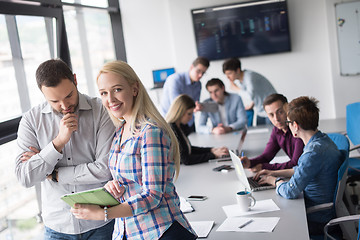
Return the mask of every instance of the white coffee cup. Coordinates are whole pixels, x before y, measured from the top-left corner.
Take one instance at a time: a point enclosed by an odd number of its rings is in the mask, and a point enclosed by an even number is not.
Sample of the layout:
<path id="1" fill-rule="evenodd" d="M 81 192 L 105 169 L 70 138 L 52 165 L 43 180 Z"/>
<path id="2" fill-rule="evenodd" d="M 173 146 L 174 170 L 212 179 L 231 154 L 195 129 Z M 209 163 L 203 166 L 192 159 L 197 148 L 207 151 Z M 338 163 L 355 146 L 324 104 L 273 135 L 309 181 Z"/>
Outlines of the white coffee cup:
<path id="1" fill-rule="evenodd" d="M 251 195 L 251 192 L 247 191 L 238 191 L 236 195 L 237 202 L 239 206 L 239 209 L 244 212 L 248 211 L 253 207 L 255 206 L 256 202 L 255 198 Z"/>

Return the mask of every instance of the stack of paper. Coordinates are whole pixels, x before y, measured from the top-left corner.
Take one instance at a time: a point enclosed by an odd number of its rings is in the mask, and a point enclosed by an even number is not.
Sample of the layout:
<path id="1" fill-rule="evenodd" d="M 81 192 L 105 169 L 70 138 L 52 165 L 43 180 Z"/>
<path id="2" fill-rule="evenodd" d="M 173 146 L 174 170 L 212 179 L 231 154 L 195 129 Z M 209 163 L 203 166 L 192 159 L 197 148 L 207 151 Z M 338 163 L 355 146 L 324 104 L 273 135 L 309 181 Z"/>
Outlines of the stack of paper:
<path id="1" fill-rule="evenodd" d="M 211 230 L 214 224 L 214 221 L 191 221 L 190 224 L 191 226 L 194 230 L 195 231 L 199 238 L 206 238 Z"/>
<path id="2" fill-rule="evenodd" d="M 279 217 L 256 217 L 251 218 L 239 217 L 235 217 L 233 218 L 227 218 L 220 226 L 216 231 L 226 231 L 247 232 L 272 232 L 275 227 L 280 219 Z M 248 223 L 250 224 L 245 224 Z"/>
<path id="3" fill-rule="evenodd" d="M 180 198 L 180 210 L 184 213 L 186 213 L 194 211 L 193 207 L 191 205 L 187 200 L 186 202 L 186 199 L 182 197 L 178 197 Z"/>
<path id="4" fill-rule="evenodd" d="M 280 210 L 280 209 L 271 198 L 270 199 L 257 201 L 254 207 L 249 211 L 245 212 L 241 211 L 239 205 L 235 204 L 233 205 L 223 206 L 223 209 L 228 218 L 224 221 L 216 231 L 225 231 L 248 232 L 272 232 L 278 222 L 280 218 L 278 217 L 241 217 L 254 214 L 273 211 Z"/>
<path id="5" fill-rule="evenodd" d="M 257 201 L 254 207 L 249 211 L 245 212 L 241 211 L 241 210 L 238 204 L 223 206 L 223 209 L 227 217 L 234 217 L 243 216 L 260 213 L 265 212 L 275 211 L 280 209 L 271 198 L 266 200 L 263 200 Z"/>

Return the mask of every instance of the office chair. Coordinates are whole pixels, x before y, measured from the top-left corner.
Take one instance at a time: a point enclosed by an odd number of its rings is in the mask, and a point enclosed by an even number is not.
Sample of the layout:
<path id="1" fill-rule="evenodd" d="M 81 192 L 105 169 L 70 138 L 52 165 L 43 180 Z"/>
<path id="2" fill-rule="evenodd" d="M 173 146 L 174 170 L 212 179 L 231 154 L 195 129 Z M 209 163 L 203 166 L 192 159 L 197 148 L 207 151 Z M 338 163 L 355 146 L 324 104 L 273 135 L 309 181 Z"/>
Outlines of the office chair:
<path id="1" fill-rule="evenodd" d="M 357 103 L 348 104 L 346 107 L 346 134 L 348 137 L 350 141 L 354 146 L 349 150 L 352 151 L 356 149 L 360 152 L 360 106 L 360 102 L 355 102 Z"/>
<path id="2" fill-rule="evenodd" d="M 331 227 L 340 224 L 347 224 L 347 222 L 355 222 L 359 221 L 359 227 L 357 228 L 360 229 L 360 222 L 359 220 L 360 216 L 360 215 L 349 215 L 351 216 L 346 216 L 338 218 L 333 219 L 326 224 L 324 228 L 325 240 L 329 239 L 328 238 L 332 240 L 338 240 L 331 235 L 328 232 L 329 227 Z M 359 230 L 357 236 L 356 240 L 359 240 L 360 238 L 360 232 Z M 353 239 L 355 239 L 354 237 Z"/>
<path id="3" fill-rule="evenodd" d="M 344 199 L 344 195 L 347 181 L 349 164 L 349 142 L 347 138 L 343 135 L 338 133 L 332 133 L 328 135 L 338 147 L 342 154 L 343 162 L 338 171 L 338 179 L 333 202 L 326 203 L 310 207 L 306 209 L 306 213 L 308 214 L 324 210 L 335 209 L 336 217 L 340 217 L 349 216 L 350 214 L 345 204 Z M 356 235 L 356 228 L 355 224 L 346 224 L 340 223 L 340 227 L 343 233 L 344 238 L 353 240 Z M 312 238 L 317 239 L 323 238 L 321 236 L 312 236 Z M 334 224 L 327 226 L 333 226 Z"/>
<path id="4" fill-rule="evenodd" d="M 352 145 L 349 152 L 356 150 L 360 152 L 360 101 L 355 103 L 349 104 L 346 107 L 346 132 L 345 134 L 348 138 Z M 352 157 L 353 158 L 349 158 L 349 162 L 348 181 L 349 185 L 353 190 L 357 185 L 360 180 L 360 158 L 356 158 Z M 347 193 L 346 197 L 349 204 L 349 210 L 351 214 L 358 214 L 358 209 L 357 211 L 359 198 L 354 189 L 354 193 Z"/>
<path id="5" fill-rule="evenodd" d="M 360 102 L 355 102 L 357 103 L 348 104 L 346 107 L 346 134 L 349 140 L 352 144 L 353 145 L 350 149 L 350 152 L 356 150 L 360 151 Z M 360 170 L 360 159 L 358 158 L 350 158 L 349 163 L 349 176 L 351 176 L 360 175 L 359 168 Z"/>

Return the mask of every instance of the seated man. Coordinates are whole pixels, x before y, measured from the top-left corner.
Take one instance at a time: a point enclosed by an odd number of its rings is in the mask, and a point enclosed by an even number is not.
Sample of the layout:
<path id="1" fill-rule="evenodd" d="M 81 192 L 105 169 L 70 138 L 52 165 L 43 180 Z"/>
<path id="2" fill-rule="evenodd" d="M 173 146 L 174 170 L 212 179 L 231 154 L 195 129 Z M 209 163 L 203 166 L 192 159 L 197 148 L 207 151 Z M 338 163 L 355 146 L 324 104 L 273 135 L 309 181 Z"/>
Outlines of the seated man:
<path id="1" fill-rule="evenodd" d="M 315 98 L 311 98 L 303 96 L 290 101 L 287 114 L 287 122 L 294 137 L 302 140 L 305 145 L 303 154 L 299 158 L 298 165 L 293 168 L 273 171 L 267 170 L 262 170 L 253 178 L 258 179 L 260 184 L 266 183 L 276 186 L 276 191 L 278 195 L 288 199 L 293 199 L 303 195 L 306 208 L 326 203 L 333 202 L 335 190 L 337 184 L 338 170 L 342 163 L 345 157 L 331 139 L 325 134 L 318 130 L 319 111 L 318 102 Z M 322 234 L 325 224 L 329 222 L 335 215 L 334 208 L 328 208 L 320 211 L 307 214 L 307 222 L 310 235 Z M 291 178 L 287 181 L 283 178 Z"/>
<path id="2" fill-rule="evenodd" d="M 268 117 L 274 126 L 269 140 L 263 153 L 259 156 L 249 160 L 246 156 L 241 158 L 244 168 L 252 168 L 252 170 L 256 172 L 262 169 L 276 170 L 281 169 L 288 169 L 293 167 L 297 165 L 298 160 L 301 155 L 303 151 L 304 145 L 300 138 L 294 138 L 286 123 L 287 117 L 286 110 L 287 112 L 287 98 L 281 94 L 276 94 L 276 93 L 268 96 L 264 101 L 263 106 Z M 289 157 L 289 161 L 282 163 L 278 163 L 270 164 L 269 162 L 273 159 L 281 148 Z"/>
<path id="3" fill-rule="evenodd" d="M 232 94 L 225 91 L 225 87 L 223 82 L 220 79 L 214 78 L 207 82 L 206 88 L 210 94 L 210 98 L 204 101 L 205 103 L 210 102 L 214 102 L 218 104 L 218 111 L 214 112 L 208 112 L 202 111 L 199 122 L 200 131 L 204 132 L 204 129 L 207 129 L 206 125 L 208 118 L 210 118 L 213 126 L 211 132 L 215 134 L 222 134 L 230 132 L 234 130 L 238 130 L 244 128 L 247 124 L 247 119 L 245 109 L 242 101 L 240 96 L 236 94 Z"/>

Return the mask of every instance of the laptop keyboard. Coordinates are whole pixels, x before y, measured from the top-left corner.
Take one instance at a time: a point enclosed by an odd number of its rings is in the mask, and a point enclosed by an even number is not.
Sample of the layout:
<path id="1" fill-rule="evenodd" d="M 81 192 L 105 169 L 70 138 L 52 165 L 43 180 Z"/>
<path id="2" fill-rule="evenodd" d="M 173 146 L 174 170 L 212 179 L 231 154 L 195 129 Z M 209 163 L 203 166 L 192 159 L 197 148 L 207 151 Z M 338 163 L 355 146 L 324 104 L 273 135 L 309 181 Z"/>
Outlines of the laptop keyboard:
<path id="1" fill-rule="evenodd" d="M 257 181 L 252 178 L 254 177 L 249 177 L 248 179 L 249 183 L 252 188 L 257 188 L 261 186 L 263 186 L 257 182 Z"/>
<path id="2" fill-rule="evenodd" d="M 275 186 L 268 184 L 259 184 L 255 179 L 254 181 L 253 177 L 249 177 L 247 178 L 250 186 L 253 191 L 257 191 L 271 189 L 275 188 Z"/>

